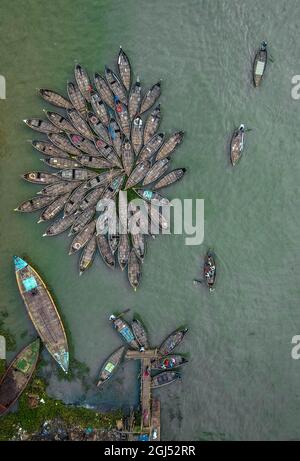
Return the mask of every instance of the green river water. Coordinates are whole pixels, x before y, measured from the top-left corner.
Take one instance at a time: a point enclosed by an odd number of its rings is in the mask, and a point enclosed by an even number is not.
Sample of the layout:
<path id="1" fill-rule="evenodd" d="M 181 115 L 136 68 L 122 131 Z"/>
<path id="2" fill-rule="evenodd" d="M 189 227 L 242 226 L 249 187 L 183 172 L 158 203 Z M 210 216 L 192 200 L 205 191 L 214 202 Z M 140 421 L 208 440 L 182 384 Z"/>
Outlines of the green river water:
<path id="1" fill-rule="evenodd" d="M 85 392 L 79 381 L 58 380 L 55 373 L 51 374 L 49 392 L 67 402 L 78 402 L 108 408 L 138 404 L 138 367 L 133 362 L 123 365 L 114 379 L 100 393 L 92 385 L 101 363 L 121 342 L 108 323 L 108 314 L 127 307 L 140 314 L 148 328 L 152 344 L 156 345 L 177 326 L 187 324 L 191 330 L 179 350 L 189 353 L 190 361 L 182 371 L 182 381 L 158 392 L 162 403 L 162 439 L 167 440 L 197 440 L 300 439 L 300 362 L 291 358 L 291 338 L 300 332 L 299 307 L 299 213 L 297 204 L 300 171 L 299 102 L 291 99 L 291 77 L 300 72 L 299 20 L 300 6 L 299 1 L 217 0 L 88 1 L 70 0 L 46 2 L 14 0 L 0 3 L 1 73 L 6 79 L 7 95 L 0 103 L 1 290 L 0 309 L 9 312 L 5 323 L 17 336 L 18 350 L 34 333 L 17 290 L 12 261 L 13 254 L 27 256 L 44 277 L 54 294 L 71 335 L 76 358 L 89 366 L 89 390 Z M 188 171 L 183 181 L 169 189 L 168 197 L 205 198 L 205 239 L 201 246 L 185 246 L 184 236 L 163 236 L 149 242 L 141 284 L 136 294 L 131 290 L 124 273 L 107 269 L 98 257 L 91 269 L 79 279 L 77 269 L 78 257 L 67 255 L 70 241 L 65 235 L 51 239 L 40 238 L 47 224 L 35 224 L 39 216 L 12 213 L 18 204 L 35 193 L 35 186 L 21 181 L 20 175 L 26 171 L 45 169 L 27 141 L 35 136 L 21 121 L 25 118 L 40 116 L 46 104 L 36 95 L 36 88 L 45 87 L 64 92 L 66 79 L 71 79 L 74 62 L 78 61 L 91 72 L 102 71 L 105 64 L 114 65 L 120 43 L 129 55 L 135 74 L 139 74 L 145 87 L 163 78 L 161 101 L 163 113 L 162 129 L 168 133 L 177 129 L 185 130 L 186 139 L 173 157 L 173 167 L 186 167 Z M 191 282 L 199 274 L 203 256 L 209 246 L 217 253 L 218 278 L 216 291 L 211 295 L 202 287 L 195 288 Z M 265 82 L 256 91 L 251 84 L 251 70 L 254 53 L 262 40 L 267 40 L 274 60 L 268 67 Z M 254 130 L 247 134 L 245 156 L 234 171 L 230 166 L 227 152 L 231 131 L 242 122 Z M 56 368 L 46 353 L 45 358 L 54 372 Z"/>

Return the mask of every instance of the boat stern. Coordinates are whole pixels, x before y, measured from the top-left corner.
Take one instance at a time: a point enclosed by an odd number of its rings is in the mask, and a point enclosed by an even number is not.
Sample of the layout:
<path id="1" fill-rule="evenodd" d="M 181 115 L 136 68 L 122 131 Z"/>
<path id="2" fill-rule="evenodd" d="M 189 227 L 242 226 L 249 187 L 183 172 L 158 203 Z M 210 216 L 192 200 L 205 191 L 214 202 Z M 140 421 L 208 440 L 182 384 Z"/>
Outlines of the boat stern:
<path id="1" fill-rule="evenodd" d="M 64 350 L 63 349 L 60 353 L 56 353 L 54 356 L 55 359 L 61 367 L 65 373 L 68 373 L 69 363 L 69 352 Z"/>

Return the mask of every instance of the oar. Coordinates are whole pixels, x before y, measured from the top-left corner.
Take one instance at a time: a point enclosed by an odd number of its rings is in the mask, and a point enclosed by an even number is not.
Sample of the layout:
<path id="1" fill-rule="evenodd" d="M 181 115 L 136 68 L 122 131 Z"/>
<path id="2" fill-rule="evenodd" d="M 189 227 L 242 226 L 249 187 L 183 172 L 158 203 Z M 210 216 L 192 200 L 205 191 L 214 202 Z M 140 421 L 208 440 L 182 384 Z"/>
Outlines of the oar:
<path id="1" fill-rule="evenodd" d="M 116 318 L 120 318 L 121 317 L 130 311 L 130 308 L 127 308 L 127 309 L 121 312 Z"/>
<path id="2" fill-rule="evenodd" d="M 272 55 L 269 55 L 269 58 L 270 62 L 274 63 L 275 61 Z"/>
<path id="3" fill-rule="evenodd" d="M 250 132 L 254 130 L 250 128 L 249 128 L 248 128 L 244 131 L 246 132 Z"/>
<path id="4" fill-rule="evenodd" d="M 193 281 L 194 285 L 202 285 L 203 283 L 203 281 L 202 280 L 194 279 Z"/>

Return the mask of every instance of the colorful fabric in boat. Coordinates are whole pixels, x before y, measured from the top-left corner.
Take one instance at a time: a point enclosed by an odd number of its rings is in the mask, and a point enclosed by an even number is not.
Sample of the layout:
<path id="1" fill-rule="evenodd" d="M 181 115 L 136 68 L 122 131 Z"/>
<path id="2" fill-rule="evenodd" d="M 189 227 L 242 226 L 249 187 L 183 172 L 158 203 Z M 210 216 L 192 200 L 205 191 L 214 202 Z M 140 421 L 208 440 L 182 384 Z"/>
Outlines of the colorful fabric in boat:
<path id="1" fill-rule="evenodd" d="M 27 263 L 22 259 L 20 257 L 14 256 L 14 262 L 16 271 L 18 271 L 26 267 L 27 265 Z"/>
<path id="2" fill-rule="evenodd" d="M 115 367 L 115 365 L 113 363 L 109 362 L 105 367 L 105 371 L 108 371 L 106 372 L 112 373 Z"/>
<path id="3" fill-rule="evenodd" d="M 28 278 L 23 280 L 23 284 L 26 292 L 30 291 L 34 289 L 38 286 L 36 280 L 33 276 L 32 276 Z"/>
<path id="4" fill-rule="evenodd" d="M 132 333 L 127 326 L 123 328 L 120 331 L 121 334 L 127 342 L 130 342 L 134 340 L 134 337 Z"/>
<path id="5" fill-rule="evenodd" d="M 258 61 L 257 64 L 255 73 L 258 75 L 263 75 L 265 64 L 266 63 L 262 61 Z"/>

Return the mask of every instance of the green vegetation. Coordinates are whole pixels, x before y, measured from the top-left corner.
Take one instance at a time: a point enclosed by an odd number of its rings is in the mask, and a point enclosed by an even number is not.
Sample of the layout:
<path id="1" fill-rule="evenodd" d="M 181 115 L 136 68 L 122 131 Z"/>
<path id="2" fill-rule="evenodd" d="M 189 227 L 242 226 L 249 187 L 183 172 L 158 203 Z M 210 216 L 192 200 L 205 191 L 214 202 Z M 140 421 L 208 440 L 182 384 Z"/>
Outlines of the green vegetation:
<path id="1" fill-rule="evenodd" d="M 4 416 L 0 420 L 0 440 L 11 440 L 20 428 L 31 434 L 40 430 L 41 427 L 44 422 L 53 420 L 57 418 L 63 421 L 68 427 L 75 425 L 83 429 L 90 427 L 97 429 L 110 429 L 116 427 L 116 421 L 122 417 L 121 411 L 110 413 L 101 413 L 91 410 L 79 407 L 73 407 L 69 405 L 65 405 L 62 401 L 54 399 L 48 396 L 46 392 L 46 384 L 41 378 L 35 378 L 20 398 L 18 411 L 14 413 L 10 413 Z M 37 405 L 34 408 L 30 406 L 30 400 L 34 397 Z"/>
<path id="2" fill-rule="evenodd" d="M 6 361 L 4 360 L 0 360 L 0 379 L 2 375 L 3 375 L 6 368 Z"/>

